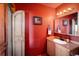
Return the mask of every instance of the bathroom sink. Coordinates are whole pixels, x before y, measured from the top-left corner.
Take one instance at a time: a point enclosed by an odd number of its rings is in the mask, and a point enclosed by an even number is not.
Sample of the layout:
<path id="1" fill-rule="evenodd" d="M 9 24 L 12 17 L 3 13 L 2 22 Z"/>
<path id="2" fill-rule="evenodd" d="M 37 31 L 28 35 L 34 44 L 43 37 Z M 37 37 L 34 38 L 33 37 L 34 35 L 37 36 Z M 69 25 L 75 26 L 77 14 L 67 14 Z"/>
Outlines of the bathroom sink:
<path id="1" fill-rule="evenodd" d="M 68 43 L 59 39 L 54 39 L 53 41 L 59 44 L 66 44 Z"/>

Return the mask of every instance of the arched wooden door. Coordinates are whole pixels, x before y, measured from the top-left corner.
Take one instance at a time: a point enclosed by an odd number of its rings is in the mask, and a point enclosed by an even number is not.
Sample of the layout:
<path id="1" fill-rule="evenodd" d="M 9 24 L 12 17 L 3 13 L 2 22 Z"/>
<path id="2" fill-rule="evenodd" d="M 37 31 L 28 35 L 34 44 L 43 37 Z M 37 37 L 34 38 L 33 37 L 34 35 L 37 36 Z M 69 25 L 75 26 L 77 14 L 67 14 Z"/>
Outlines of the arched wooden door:
<path id="1" fill-rule="evenodd" d="M 20 11 L 16 11 L 13 15 L 13 20 L 12 21 L 13 25 L 12 23 L 13 27 L 12 26 L 13 33 L 13 55 L 16 56 L 24 56 L 25 54 L 25 14 L 23 10 L 18 10 Z"/>

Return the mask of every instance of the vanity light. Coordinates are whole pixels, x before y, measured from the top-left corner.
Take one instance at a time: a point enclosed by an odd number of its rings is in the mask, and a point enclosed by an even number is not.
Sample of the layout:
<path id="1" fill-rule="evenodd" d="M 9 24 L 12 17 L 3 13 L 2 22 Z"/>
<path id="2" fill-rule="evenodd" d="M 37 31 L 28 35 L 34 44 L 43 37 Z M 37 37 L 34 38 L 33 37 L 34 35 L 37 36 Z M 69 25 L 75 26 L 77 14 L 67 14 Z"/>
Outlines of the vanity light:
<path id="1" fill-rule="evenodd" d="M 68 12 L 74 9 L 72 8 L 67 8 L 67 10 L 63 10 L 62 12 L 59 12 L 55 15 L 61 15 L 66 12 Z"/>
<path id="2" fill-rule="evenodd" d="M 67 10 L 63 10 L 63 12 L 67 12 Z"/>
<path id="3" fill-rule="evenodd" d="M 56 14 L 59 15 L 59 13 Z"/>
<path id="4" fill-rule="evenodd" d="M 63 12 L 60 12 L 60 16 L 62 13 Z"/>
<path id="5" fill-rule="evenodd" d="M 73 8 L 68 8 L 69 11 L 73 10 L 71 9 Z"/>

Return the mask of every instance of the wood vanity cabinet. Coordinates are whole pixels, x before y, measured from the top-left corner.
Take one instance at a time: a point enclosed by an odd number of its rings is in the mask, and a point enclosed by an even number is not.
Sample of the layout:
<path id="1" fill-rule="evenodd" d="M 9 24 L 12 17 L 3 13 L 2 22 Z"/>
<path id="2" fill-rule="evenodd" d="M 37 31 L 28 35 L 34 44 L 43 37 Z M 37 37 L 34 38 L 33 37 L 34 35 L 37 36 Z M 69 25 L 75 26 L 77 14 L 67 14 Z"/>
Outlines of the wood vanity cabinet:
<path id="1" fill-rule="evenodd" d="M 53 42 L 54 41 L 48 40 L 47 41 L 47 54 L 50 56 L 69 56 L 70 54 L 70 50 L 64 47 L 63 46 Z"/>
<path id="2" fill-rule="evenodd" d="M 47 54 L 50 56 L 69 56 L 70 54 L 70 50 L 61 45 L 54 42 L 53 41 L 52 39 L 54 38 L 51 39 L 47 39 Z"/>
<path id="3" fill-rule="evenodd" d="M 58 44 L 55 44 L 55 49 L 56 47 L 55 52 L 56 54 L 54 55 L 59 56 L 69 56 L 70 54 L 70 53 L 69 49 L 66 48 Z"/>
<path id="4" fill-rule="evenodd" d="M 77 42 L 72 41 L 69 43 L 65 45 L 56 43 L 51 39 L 47 39 L 47 52 L 49 56 L 70 56 L 79 55 L 79 44 L 75 43 Z"/>
<path id="5" fill-rule="evenodd" d="M 47 40 L 47 54 L 50 56 L 55 56 L 55 45 L 53 41 L 49 40 Z"/>

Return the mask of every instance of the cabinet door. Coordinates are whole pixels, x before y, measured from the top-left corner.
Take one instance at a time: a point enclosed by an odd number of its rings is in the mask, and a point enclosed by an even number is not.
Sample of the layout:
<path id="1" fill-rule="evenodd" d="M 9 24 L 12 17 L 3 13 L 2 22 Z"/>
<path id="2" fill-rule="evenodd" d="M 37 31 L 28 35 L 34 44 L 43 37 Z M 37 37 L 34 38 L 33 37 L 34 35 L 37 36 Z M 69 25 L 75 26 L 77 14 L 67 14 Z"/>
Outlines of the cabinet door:
<path id="1" fill-rule="evenodd" d="M 69 56 L 69 50 L 62 46 L 58 44 L 54 44 L 56 45 L 56 49 L 55 53 L 56 51 L 56 56 Z"/>
<path id="2" fill-rule="evenodd" d="M 48 55 L 53 56 L 55 55 L 55 50 L 54 43 L 48 40 L 47 41 L 47 51 Z"/>

